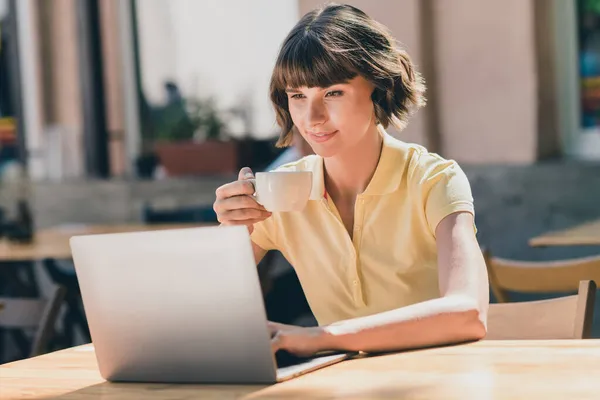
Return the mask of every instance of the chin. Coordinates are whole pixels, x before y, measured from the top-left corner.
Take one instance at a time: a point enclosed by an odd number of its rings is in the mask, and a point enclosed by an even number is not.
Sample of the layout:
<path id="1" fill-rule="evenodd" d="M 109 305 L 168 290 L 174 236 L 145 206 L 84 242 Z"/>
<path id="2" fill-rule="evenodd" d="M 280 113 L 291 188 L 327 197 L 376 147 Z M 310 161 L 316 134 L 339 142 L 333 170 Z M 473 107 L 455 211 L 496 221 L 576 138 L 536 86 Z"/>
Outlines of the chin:
<path id="1" fill-rule="evenodd" d="M 316 145 L 312 146 L 314 153 L 324 158 L 327 158 L 332 157 L 339 153 L 339 148 L 336 146 L 321 146 Z"/>

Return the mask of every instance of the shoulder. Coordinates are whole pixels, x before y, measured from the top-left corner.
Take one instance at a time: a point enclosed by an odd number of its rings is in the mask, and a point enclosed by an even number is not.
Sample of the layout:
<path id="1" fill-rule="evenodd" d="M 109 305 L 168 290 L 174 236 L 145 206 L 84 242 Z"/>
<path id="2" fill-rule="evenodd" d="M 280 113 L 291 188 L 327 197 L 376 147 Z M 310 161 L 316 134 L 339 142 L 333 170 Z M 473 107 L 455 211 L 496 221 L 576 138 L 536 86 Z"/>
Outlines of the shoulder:
<path id="1" fill-rule="evenodd" d="M 455 169 L 460 169 L 456 161 L 450 159 L 446 159 L 437 153 L 429 152 L 427 148 L 418 144 L 404 142 L 386 134 L 384 138 L 384 143 L 386 164 L 388 164 L 398 171 L 403 171 L 404 178 L 410 182 L 418 183 L 428 179 L 440 173 L 451 172 Z"/>
<path id="2" fill-rule="evenodd" d="M 407 177 L 413 182 L 417 184 L 451 175 L 464 174 L 458 163 L 452 159 L 447 159 L 436 153 L 428 151 L 424 146 L 416 144 L 406 144 L 406 161 Z"/>

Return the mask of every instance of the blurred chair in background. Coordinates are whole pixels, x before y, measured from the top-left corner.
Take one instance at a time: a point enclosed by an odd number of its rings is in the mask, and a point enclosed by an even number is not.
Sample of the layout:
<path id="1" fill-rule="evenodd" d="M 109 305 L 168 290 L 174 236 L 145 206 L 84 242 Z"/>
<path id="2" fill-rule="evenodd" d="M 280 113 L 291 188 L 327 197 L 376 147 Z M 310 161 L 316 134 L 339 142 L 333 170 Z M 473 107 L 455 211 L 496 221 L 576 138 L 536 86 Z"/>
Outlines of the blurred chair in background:
<path id="1" fill-rule="evenodd" d="M 564 260 L 535 262 L 510 260 L 493 256 L 489 250 L 483 251 L 488 272 L 491 291 L 499 304 L 491 304 L 488 319 L 488 338 L 565 338 L 568 332 L 572 332 L 573 337 L 591 337 L 596 286 L 595 282 L 600 281 L 600 256 Z M 517 298 L 521 299 L 525 296 L 543 298 L 554 297 L 558 294 L 567 294 L 579 292 L 578 296 L 572 296 L 542 300 L 511 302 Z"/>
<path id="2" fill-rule="evenodd" d="M 36 356 L 49 351 L 48 345 L 55 332 L 55 328 L 59 311 L 66 292 L 65 288 L 58 286 L 53 286 L 49 294 L 46 298 L 0 298 L 0 328 L 11 334 L 23 358 Z M 33 340 L 28 341 L 23 331 L 34 330 Z"/>
<path id="3" fill-rule="evenodd" d="M 62 323 L 63 329 L 60 335 L 57 335 L 56 341 L 58 348 L 65 348 L 75 345 L 75 336 L 78 329 L 85 344 L 91 342 L 91 337 L 83 306 L 79 284 L 75 271 L 70 261 L 68 267 L 61 267 L 58 263 L 63 261 L 58 261 L 54 259 L 48 258 L 42 261 L 44 267 L 54 284 L 58 285 L 64 288 L 65 292 L 63 296 L 67 306 L 64 314 Z"/>
<path id="4" fill-rule="evenodd" d="M 547 300 L 491 304 L 488 312 L 487 331 L 486 340 L 538 340 L 561 339 L 585 339 L 590 338 L 593 319 L 596 285 L 592 280 L 580 281 L 578 295 L 566 296 Z"/>
<path id="5" fill-rule="evenodd" d="M 518 261 L 494 257 L 489 250 L 484 250 L 484 255 L 489 277 L 490 287 L 496 299 L 499 303 L 509 302 L 509 292 L 513 292 L 529 294 L 573 293 L 578 290 L 580 281 L 589 280 L 600 282 L 600 256 L 589 257 L 566 260 L 540 262 Z"/>

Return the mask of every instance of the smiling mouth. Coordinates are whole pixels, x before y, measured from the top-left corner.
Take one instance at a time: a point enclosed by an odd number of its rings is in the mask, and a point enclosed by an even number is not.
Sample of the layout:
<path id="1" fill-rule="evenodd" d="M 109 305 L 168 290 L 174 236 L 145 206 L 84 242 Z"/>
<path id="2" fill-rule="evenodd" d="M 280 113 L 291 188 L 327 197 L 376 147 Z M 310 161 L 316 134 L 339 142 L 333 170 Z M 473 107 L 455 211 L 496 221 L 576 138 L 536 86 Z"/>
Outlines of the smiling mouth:
<path id="1" fill-rule="evenodd" d="M 338 131 L 333 131 L 329 132 L 310 132 L 308 133 L 317 137 L 324 137 L 330 135 L 331 135 L 337 132 Z"/>

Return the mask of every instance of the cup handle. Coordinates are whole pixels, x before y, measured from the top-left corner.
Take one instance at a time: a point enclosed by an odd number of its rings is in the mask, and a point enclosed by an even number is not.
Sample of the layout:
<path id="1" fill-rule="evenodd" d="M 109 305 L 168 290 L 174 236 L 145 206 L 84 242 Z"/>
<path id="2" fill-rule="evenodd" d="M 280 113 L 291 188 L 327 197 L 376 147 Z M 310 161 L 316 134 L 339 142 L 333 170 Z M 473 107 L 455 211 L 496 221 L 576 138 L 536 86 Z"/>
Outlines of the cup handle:
<path id="1" fill-rule="evenodd" d="M 250 179 L 254 189 L 254 193 L 252 195 L 256 201 L 260 204 L 264 206 L 260 200 L 260 197 L 257 190 L 256 179 L 254 178 L 255 179 Z"/>

